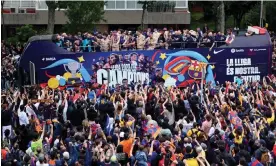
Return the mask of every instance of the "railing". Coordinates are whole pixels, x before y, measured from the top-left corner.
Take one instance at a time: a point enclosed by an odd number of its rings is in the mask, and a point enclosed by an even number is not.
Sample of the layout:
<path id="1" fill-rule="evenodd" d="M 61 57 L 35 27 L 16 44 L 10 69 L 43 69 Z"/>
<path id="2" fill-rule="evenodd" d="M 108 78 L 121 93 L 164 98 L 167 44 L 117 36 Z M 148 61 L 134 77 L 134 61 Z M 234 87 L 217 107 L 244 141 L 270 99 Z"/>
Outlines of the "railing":
<path id="1" fill-rule="evenodd" d="M 154 49 L 171 49 L 169 50 L 177 49 L 196 48 L 206 48 L 215 47 L 213 48 L 219 47 L 223 45 L 225 45 L 225 41 L 215 41 L 213 46 L 213 43 L 195 42 L 178 42 L 164 43 L 161 45 L 157 43 Z M 68 47 L 62 47 L 65 49 L 72 52 L 108 52 L 101 50 L 101 49 L 100 45 L 89 45 L 87 46 Z M 119 50 L 122 51 L 134 50 L 138 50 L 136 47 L 132 48 L 126 48 L 121 46 L 123 45 L 119 45 Z M 141 50 L 153 50 L 145 47 Z M 72 49 L 76 49 L 77 48 L 80 50 L 78 51 L 72 51 Z M 109 48 L 108 51 L 112 51 L 112 48 Z M 142 49 L 138 49 L 140 50 Z M 90 50 L 92 51 L 89 51 Z"/>

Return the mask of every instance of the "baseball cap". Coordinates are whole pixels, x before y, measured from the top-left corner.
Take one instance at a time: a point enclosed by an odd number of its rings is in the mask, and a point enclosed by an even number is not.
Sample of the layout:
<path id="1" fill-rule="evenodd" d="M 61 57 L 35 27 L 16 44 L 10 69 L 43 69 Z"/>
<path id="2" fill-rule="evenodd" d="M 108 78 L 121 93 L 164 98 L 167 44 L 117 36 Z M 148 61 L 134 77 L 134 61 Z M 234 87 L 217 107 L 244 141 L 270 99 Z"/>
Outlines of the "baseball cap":
<path id="1" fill-rule="evenodd" d="M 67 160 L 69 160 L 70 156 L 68 152 L 64 152 L 63 154 L 63 158 Z"/>

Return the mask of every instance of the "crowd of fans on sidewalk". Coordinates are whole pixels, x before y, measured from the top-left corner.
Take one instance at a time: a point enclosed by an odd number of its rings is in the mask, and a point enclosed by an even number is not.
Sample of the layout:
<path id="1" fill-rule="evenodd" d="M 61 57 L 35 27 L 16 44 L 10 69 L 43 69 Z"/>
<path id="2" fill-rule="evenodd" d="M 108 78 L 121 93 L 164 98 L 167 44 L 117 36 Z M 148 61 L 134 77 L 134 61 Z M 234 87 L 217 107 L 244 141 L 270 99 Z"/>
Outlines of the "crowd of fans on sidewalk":
<path id="1" fill-rule="evenodd" d="M 12 86 L 12 87 L 15 86 L 16 82 L 17 72 L 17 61 L 21 54 L 23 50 L 23 46 L 19 44 L 15 45 L 9 44 L 11 43 L 6 43 L 5 41 L 1 41 L 1 90 L 6 89 Z"/>
<path id="2" fill-rule="evenodd" d="M 175 165 L 179 166 L 220 165 L 226 166 L 243 165 L 257 166 L 268 165 L 274 165 L 276 153 L 275 136 L 276 132 L 275 123 L 276 95 L 275 91 L 276 85 L 276 77 L 272 76 L 265 77 L 261 82 L 248 82 L 241 80 L 235 82 L 225 82 L 224 84 L 215 86 L 209 83 L 205 84 L 203 89 L 196 83 L 186 88 L 164 87 L 163 81 L 155 82 L 151 85 L 142 85 L 138 83 L 131 85 L 118 85 L 113 88 L 104 85 L 88 84 L 68 89 L 52 89 L 36 86 L 21 88 L 10 88 L 2 94 L 1 106 L 2 148 L 1 152 L 2 158 L 1 165 L 62 166 L 87 166 L 91 165 L 108 166 L 112 165 L 131 166 L 167 166 Z M 200 97 L 203 91 L 203 98 Z"/>
<path id="3" fill-rule="evenodd" d="M 273 32 L 270 33 L 272 44 L 272 69 L 274 70 L 272 70 L 275 75 L 276 73 L 276 34 Z"/>

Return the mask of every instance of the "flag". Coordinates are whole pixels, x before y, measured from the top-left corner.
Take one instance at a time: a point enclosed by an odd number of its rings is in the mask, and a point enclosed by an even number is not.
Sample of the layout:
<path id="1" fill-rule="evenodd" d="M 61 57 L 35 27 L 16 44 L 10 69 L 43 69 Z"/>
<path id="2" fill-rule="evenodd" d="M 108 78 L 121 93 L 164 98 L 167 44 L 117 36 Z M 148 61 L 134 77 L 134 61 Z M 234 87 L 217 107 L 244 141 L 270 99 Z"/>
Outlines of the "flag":
<path id="1" fill-rule="evenodd" d="M 78 93 L 73 97 L 73 102 L 76 102 L 77 98 L 78 100 L 80 96 Z"/>

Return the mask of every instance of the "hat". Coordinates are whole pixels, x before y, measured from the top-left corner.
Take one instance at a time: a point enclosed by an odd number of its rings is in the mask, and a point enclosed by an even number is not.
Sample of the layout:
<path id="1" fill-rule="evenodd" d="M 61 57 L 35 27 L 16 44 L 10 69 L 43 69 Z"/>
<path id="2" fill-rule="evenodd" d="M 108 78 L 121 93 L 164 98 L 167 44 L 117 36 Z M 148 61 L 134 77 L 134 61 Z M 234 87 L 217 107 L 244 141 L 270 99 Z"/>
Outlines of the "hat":
<path id="1" fill-rule="evenodd" d="M 63 154 L 63 158 L 67 160 L 69 160 L 70 156 L 68 152 L 64 152 Z"/>
<path id="2" fill-rule="evenodd" d="M 38 157 L 38 161 L 42 163 L 43 162 L 45 158 L 44 154 L 40 153 Z"/>
<path id="3" fill-rule="evenodd" d="M 117 162 L 117 158 L 116 155 L 113 155 L 110 159 L 111 162 L 113 163 Z"/>

